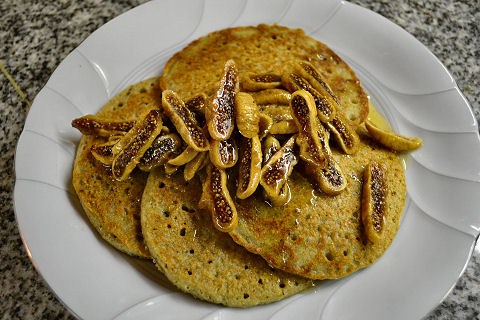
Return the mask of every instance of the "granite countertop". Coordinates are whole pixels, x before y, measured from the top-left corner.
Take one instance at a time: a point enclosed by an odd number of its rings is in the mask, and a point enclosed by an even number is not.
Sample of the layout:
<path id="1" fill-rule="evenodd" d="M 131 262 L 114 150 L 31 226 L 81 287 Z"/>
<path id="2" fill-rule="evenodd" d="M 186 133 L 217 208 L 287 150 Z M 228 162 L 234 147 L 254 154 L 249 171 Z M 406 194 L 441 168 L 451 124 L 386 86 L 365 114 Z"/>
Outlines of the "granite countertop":
<path id="1" fill-rule="evenodd" d="M 37 272 L 29 259 L 18 230 L 13 208 L 14 166 L 15 146 L 24 124 L 29 104 L 45 84 L 59 63 L 91 33 L 106 22 L 133 7 L 146 1 L 140 0 L 129 0 L 125 1 L 105 0 L 72 1 L 68 0 L 49 1 L 27 0 L 2 0 L 0 6 L 0 60 L 6 72 L 0 72 L 1 95 L 0 106 L 0 190 L 1 212 L 0 235 L 0 319 L 74 319 L 72 315 L 57 299 Z M 404 28 L 430 49 L 450 71 L 469 102 L 477 119 L 480 119 L 480 3 L 476 0 L 451 1 L 447 0 L 411 1 L 407 0 L 393 1 L 353 0 L 352 2 L 377 12 Z M 473 256 L 457 284 L 441 304 L 427 315 L 425 319 L 480 319 L 480 244 L 477 243 Z M 7 78 L 7 72 L 21 89 L 17 91 Z"/>

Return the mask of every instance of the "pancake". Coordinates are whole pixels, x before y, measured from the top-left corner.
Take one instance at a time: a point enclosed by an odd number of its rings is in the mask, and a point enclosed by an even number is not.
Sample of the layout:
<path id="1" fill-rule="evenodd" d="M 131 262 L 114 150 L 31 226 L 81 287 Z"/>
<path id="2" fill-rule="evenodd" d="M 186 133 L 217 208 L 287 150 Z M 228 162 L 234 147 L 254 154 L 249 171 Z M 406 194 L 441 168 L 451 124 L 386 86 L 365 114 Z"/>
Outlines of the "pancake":
<path id="1" fill-rule="evenodd" d="M 92 136 L 82 136 L 76 154 L 72 180 L 74 188 L 85 211 L 91 223 L 105 240 L 119 250 L 130 255 L 147 258 L 151 256 L 143 241 L 140 223 L 140 201 L 148 174 L 139 170 L 134 170 L 130 178 L 120 182 L 113 179 L 110 169 L 94 159 L 90 151 L 91 146 L 106 142 L 107 138 Z M 147 110 L 155 106 L 143 103 L 142 96 L 148 95 L 157 100 L 156 105 L 160 105 L 160 92 L 158 86 L 158 78 L 152 78 L 134 85 L 124 90 L 105 104 L 99 111 L 97 115 L 109 119 L 127 120 L 134 119 Z"/>
<path id="2" fill-rule="evenodd" d="M 168 177 L 162 169 L 156 169 L 149 176 L 142 200 L 141 220 L 145 241 L 159 269 L 180 289 L 200 299 L 233 307 L 246 307 L 273 302 L 289 296 L 312 286 L 313 281 L 289 274 L 271 267 L 259 256 L 251 253 L 235 243 L 228 234 L 217 231 L 214 227 L 209 213 L 196 209 L 202 190 L 198 176 L 186 183 L 181 172 Z"/>
<path id="3" fill-rule="evenodd" d="M 175 54 L 167 63 L 160 81 L 160 85 L 163 90 L 168 89 L 175 91 L 184 99 L 202 91 L 208 95 L 213 94 L 218 88 L 218 82 L 221 78 L 225 63 L 229 58 L 234 60 L 240 72 L 271 73 L 282 74 L 288 70 L 290 62 L 296 59 L 308 60 L 320 70 L 330 86 L 339 98 L 343 111 L 354 127 L 358 126 L 366 117 L 368 113 L 368 98 L 355 74 L 343 60 L 324 44 L 308 36 L 300 29 L 291 29 L 276 25 L 270 26 L 262 24 L 256 27 L 242 27 L 220 30 L 194 41 L 181 51 Z"/>
<path id="4" fill-rule="evenodd" d="M 105 142 L 106 138 L 86 136 L 81 139 L 75 160 L 73 178 L 74 187 L 89 218 L 102 237 L 121 251 L 141 257 L 152 257 L 158 268 L 177 287 L 200 299 L 233 307 L 246 307 L 273 302 L 297 293 L 315 284 L 315 279 L 339 278 L 371 264 L 385 252 L 397 232 L 405 200 L 405 180 L 402 163 L 395 154 L 378 146 L 362 134 L 362 143 L 356 155 L 334 154 L 348 180 L 348 187 L 337 196 L 328 196 L 314 190 L 311 184 L 297 168 L 289 180 L 292 199 L 286 206 L 272 208 L 265 200 L 259 187 L 252 197 L 245 200 L 234 199 L 238 213 L 238 226 L 227 234 L 215 229 L 209 212 L 197 209 L 202 190 L 199 176 L 186 183 L 180 166 L 174 175 L 167 175 L 164 168 L 157 168 L 148 175 L 136 168 L 127 180 L 120 182 L 113 180 L 108 168 L 93 159 L 89 149 L 92 145 Z M 306 59 L 319 68 L 341 102 L 341 108 L 353 127 L 358 127 L 368 114 L 368 99 L 353 71 L 333 52 L 323 44 L 305 35 L 302 30 L 292 30 L 284 27 L 260 25 L 256 27 L 243 27 L 217 31 L 195 41 L 169 60 L 160 79 L 149 79 L 125 90 L 106 104 L 97 115 L 112 119 L 131 119 L 137 117 L 148 109 L 160 107 L 160 89 L 171 89 L 185 99 L 201 92 L 211 96 L 217 89 L 227 60 L 234 59 L 240 72 L 272 73 L 281 74 L 287 71 L 291 62 L 298 59 Z M 386 198 L 386 211 L 382 241 L 371 243 L 363 230 L 361 214 L 362 178 L 364 169 L 373 159 L 388 168 L 386 182 L 389 186 Z M 148 95 L 153 102 L 146 105 L 140 95 Z M 230 194 L 234 195 L 234 180 L 230 179 Z M 235 169 L 229 169 L 230 178 L 235 176 Z"/>
<path id="5" fill-rule="evenodd" d="M 334 157 L 340 165 L 348 181 L 346 189 L 336 196 L 330 196 L 314 190 L 310 182 L 295 169 L 289 181 L 292 197 L 287 205 L 280 207 L 272 207 L 266 203 L 258 189 L 254 196 L 242 201 L 237 201 L 238 225 L 230 234 L 234 240 L 252 252 L 259 254 L 272 266 L 295 274 L 315 279 L 333 279 L 345 276 L 376 261 L 388 248 L 397 232 L 404 206 L 406 194 L 406 188 L 403 164 L 397 155 L 370 141 L 367 136 L 361 135 L 362 142 L 357 153 L 353 155 L 341 154 L 333 150 Z M 374 243 L 368 241 L 362 224 L 361 207 L 362 182 L 364 169 L 373 160 L 387 167 L 386 181 L 388 188 L 386 199 L 386 209 L 382 242 Z"/>
<path id="6" fill-rule="evenodd" d="M 259 187 L 253 197 L 243 201 L 235 199 L 240 223 L 230 234 L 234 240 L 252 252 L 260 255 L 273 266 L 292 273 L 314 279 L 339 278 L 371 264 L 383 254 L 395 236 L 404 206 L 406 189 L 403 167 L 399 158 L 393 153 L 376 145 L 363 134 L 361 147 L 355 155 L 346 155 L 335 152 L 334 156 L 348 179 L 348 188 L 336 196 L 328 196 L 314 190 L 310 182 L 295 169 L 289 183 L 293 199 L 284 207 L 272 207 L 267 204 Z M 355 74 L 346 63 L 324 44 L 307 36 L 300 28 L 295 30 L 280 26 L 260 25 L 256 27 L 241 27 L 222 30 L 211 33 L 193 42 L 172 57 L 167 63 L 160 81 L 161 88 L 173 90 L 184 98 L 200 92 L 212 95 L 218 87 L 226 60 L 234 60 L 240 72 L 269 73 L 282 74 L 290 70 L 291 61 L 300 59 L 310 61 L 322 74 L 339 99 L 342 110 L 353 127 L 357 128 L 368 115 L 368 98 Z M 371 160 L 377 160 L 388 168 L 387 182 L 390 188 L 387 200 L 387 211 L 383 241 L 374 244 L 368 241 L 363 230 L 360 212 L 363 170 Z"/>

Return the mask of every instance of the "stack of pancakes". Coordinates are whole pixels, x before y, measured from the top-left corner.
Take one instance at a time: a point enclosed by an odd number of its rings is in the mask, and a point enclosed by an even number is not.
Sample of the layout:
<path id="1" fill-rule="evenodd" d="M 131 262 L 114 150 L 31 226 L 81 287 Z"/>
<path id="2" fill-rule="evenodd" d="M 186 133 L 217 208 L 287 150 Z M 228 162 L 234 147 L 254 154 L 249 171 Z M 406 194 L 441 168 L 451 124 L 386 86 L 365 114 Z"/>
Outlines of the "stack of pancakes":
<path id="1" fill-rule="evenodd" d="M 271 73 L 282 74 L 290 61 L 300 59 L 308 61 L 322 71 L 328 83 L 338 97 L 351 126 L 358 129 L 361 139 L 359 151 L 353 155 L 346 155 L 332 147 L 333 157 L 340 164 L 348 180 L 348 187 L 340 195 L 330 196 L 316 191 L 305 177 L 295 171 L 289 181 L 292 197 L 289 203 L 281 207 L 271 207 L 263 198 L 259 190 L 246 200 L 234 199 L 238 214 L 238 226 L 228 234 L 215 230 L 209 212 L 197 208 L 202 191 L 201 182 L 198 176 L 186 183 L 181 171 L 168 176 L 162 167 L 148 173 L 135 169 L 126 181 L 114 181 L 108 168 L 95 160 L 90 151 L 92 145 L 105 142 L 108 138 L 85 136 L 81 139 L 74 164 L 73 184 L 88 217 L 104 239 L 121 251 L 144 258 L 152 258 L 159 270 L 180 289 L 204 300 L 229 306 L 246 307 L 280 300 L 314 285 L 316 280 L 339 278 L 371 264 L 385 252 L 397 232 L 405 200 L 406 187 L 402 162 L 396 154 L 374 143 L 363 133 L 361 125 L 368 113 L 368 99 L 353 71 L 336 54 L 323 44 L 305 35 L 302 30 L 294 30 L 279 26 L 260 25 L 256 27 L 243 27 L 217 31 L 195 41 L 170 59 L 161 78 L 149 79 L 125 89 L 105 105 L 97 115 L 110 119 L 134 119 L 147 110 L 161 107 L 161 90 L 174 90 L 183 99 L 199 93 L 213 94 L 217 90 L 226 60 L 234 59 L 239 72 Z M 373 159 L 389 168 L 386 178 L 388 186 L 383 241 L 376 243 L 369 242 L 361 225 L 361 199 L 363 170 Z"/>

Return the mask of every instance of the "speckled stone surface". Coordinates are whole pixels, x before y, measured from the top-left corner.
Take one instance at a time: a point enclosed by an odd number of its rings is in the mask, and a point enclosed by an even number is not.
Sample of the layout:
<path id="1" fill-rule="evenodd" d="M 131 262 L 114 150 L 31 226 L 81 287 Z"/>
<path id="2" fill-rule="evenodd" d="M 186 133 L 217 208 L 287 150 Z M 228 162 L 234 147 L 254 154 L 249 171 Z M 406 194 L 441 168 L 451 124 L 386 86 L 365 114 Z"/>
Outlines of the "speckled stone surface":
<path id="1" fill-rule="evenodd" d="M 104 23 L 125 11 L 144 2 L 140 0 L 125 1 L 103 0 L 74 1 L 68 0 L 45 1 L 35 0 L 2 0 L 0 4 L 0 60 L 24 93 L 28 101 L 32 101 L 61 61 L 90 34 Z M 74 319 L 72 315 L 56 298 L 34 268 L 23 246 L 16 223 L 13 209 L 14 163 L 15 146 L 25 120 L 28 103 L 22 99 L 4 75 L 0 72 L 0 215 L 0 319 Z M 479 0 L 457 1 L 440 0 L 414 1 L 391 1 L 353 0 L 352 2 L 377 12 L 404 28 L 430 49 L 450 71 L 468 100 L 478 120 L 480 116 L 480 6 Z M 477 245 L 472 258 L 457 284 L 441 304 L 427 315 L 425 319 L 480 319 L 480 244 Z"/>

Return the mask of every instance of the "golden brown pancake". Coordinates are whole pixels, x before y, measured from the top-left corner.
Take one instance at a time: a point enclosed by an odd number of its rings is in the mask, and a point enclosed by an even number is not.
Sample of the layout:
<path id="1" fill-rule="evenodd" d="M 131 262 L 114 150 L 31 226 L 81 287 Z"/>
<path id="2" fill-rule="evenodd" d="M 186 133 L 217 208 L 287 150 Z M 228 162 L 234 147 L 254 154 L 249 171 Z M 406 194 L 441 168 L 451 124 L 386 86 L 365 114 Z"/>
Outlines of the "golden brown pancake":
<path id="1" fill-rule="evenodd" d="M 403 209 L 406 191 L 403 167 L 400 160 L 395 154 L 372 143 L 367 137 L 363 136 L 363 143 L 355 155 L 333 154 L 348 179 L 348 188 L 336 196 L 329 196 L 314 190 L 310 182 L 302 176 L 297 167 L 289 182 L 293 199 L 285 206 L 275 208 L 267 204 L 259 187 L 254 195 L 246 200 L 236 200 L 239 217 L 238 227 L 230 233 L 234 240 L 252 252 L 261 255 L 271 265 L 292 273 L 315 279 L 338 278 L 371 264 L 383 254 L 396 234 Z M 343 111 L 353 127 L 357 127 L 368 115 L 368 99 L 353 71 L 327 46 L 309 37 L 300 29 L 294 30 L 279 26 L 260 25 L 256 27 L 241 27 L 216 31 L 193 42 L 169 60 L 160 81 L 162 89 L 171 89 L 184 98 L 200 92 L 212 95 L 217 90 L 225 62 L 230 59 L 234 60 L 240 72 L 269 73 L 282 74 L 290 70 L 290 62 L 299 59 L 309 61 L 318 68 L 339 99 Z M 384 234 L 384 241 L 374 244 L 367 241 L 362 224 L 360 212 L 363 169 L 372 160 L 376 160 L 388 167 L 387 183 L 391 186 L 387 198 L 387 211 Z"/>
<path id="2" fill-rule="evenodd" d="M 289 296 L 314 285 L 313 279 L 338 278 L 371 264 L 385 252 L 397 232 L 405 200 L 405 180 L 402 163 L 396 155 L 370 142 L 368 138 L 362 136 L 363 143 L 355 155 L 334 154 L 348 180 L 348 187 L 337 196 L 328 196 L 314 190 L 310 182 L 296 168 L 289 182 L 292 198 L 286 206 L 273 208 L 266 202 L 259 187 L 254 196 L 244 200 L 235 199 L 239 218 L 238 226 L 229 235 L 214 228 L 209 212 L 197 209 L 202 189 L 198 176 L 186 183 L 181 169 L 171 176 L 166 175 L 163 168 L 157 168 L 148 175 L 135 169 L 130 178 L 123 182 L 114 181 L 108 169 L 93 159 L 89 149 L 93 144 L 105 142 L 106 138 L 82 137 L 75 161 L 73 183 L 89 219 L 105 239 L 120 250 L 134 255 L 153 258 L 158 268 L 180 289 L 204 300 L 235 307 L 246 307 L 273 302 Z M 202 92 L 210 95 L 216 91 L 226 60 L 234 59 L 240 71 L 284 73 L 292 60 L 306 59 L 319 68 L 340 100 L 344 112 L 355 127 L 366 118 L 368 111 L 368 99 L 353 71 L 325 45 L 305 35 L 302 30 L 292 30 L 284 27 L 261 25 L 257 27 L 243 27 L 217 31 L 195 41 L 169 60 L 161 80 L 150 79 L 128 88 L 106 104 L 98 114 L 111 119 L 133 119 L 154 106 L 141 103 L 143 99 L 127 99 L 138 94 L 153 95 L 156 107 L 160 105 L 160 88 L 175 90 L 183 99 Z M 387 209 L 382 242 L 374 243 L 368 241 L 363 229 L 360 211 L 363 169 L 373 159 L 388 168 L 386 181 L 389 187 L 386 199 Z M 235 194 L 232 181 L 230 195 Z M 229 170 L 230 177 L 234 176 L 234 170 Z"/>
<path id="3" fill-rule="evenodd" d="M 119 250 L 128 254 L 141 257 L 151 257 L 143 241 L 140 223 L 140 201 L 147 178 L 147 174 L 136 169 L 126 181 L 117 181 L 113 179 L 110 169 L 97 161 L 91 154 L 90 149 L 92 145 L 99 144 L 106 142 L 107 138 L 91 136 L 83 136 L 80 141 L 75 158 L 73 174 L 73 184 L 82 205 L 90 221 L 105 240 Z M 126 89 L 106 103 L 96 115 L 109 119 L 127 120 L 134 119 L 147 110 L 155 105 L 143 103 L 142 96 L 148 95 L 157 100 L 156 105 L 160 105 L 160 91 L 158 87 L 158 78 L 153 78 L 141 82 Z"/>
<path id="4" fill-rule="evenodd" d="M 220 232 L 214 228 L 209 212 L 197 210 L 197 206 L 202 190 L 198 176 L 186 183 L 181 172 L 168 177 L 160 167 L 150 174 L 143 196 L 141 216 L 142 228 L 146 243 L 159 269 L 180 289 L 200 299 L 233 307 L 246 307 L 273 302 L 289 296 L 312 286 L 311 280 L 289 274 L 271 267 L 259 256 L 251 253 L 235 243 L 228 234 Z"/>
<path id="5" fill-rule="evenodd" d="M 229 58 L 234 60 L 240 72 L 271 73 L 281 74 L 287 71 L 290 62 L 297 59 L 308 60 L 320 69 L 331 88 L 338 95 L 343 111 L 355 127 L 364 120 L 368 113 L 368 99 L 355 74 L 343 60 L 324 44 L 308 36 L 300 29 L 291 29 L 276 25 L 270 26 L 262 24 L 256 27 L 240 27 L 216 31 L 194 41 L 181 51 L 175 54 L 167 63 L 160 81 L 161 88 L 175 91 L 183 98 L 189 97 L 201 92 L 209 95 L 214 93 L 221 78 L 225 63 Z"/>
<path id="6" fill-rule="evenodd" d="M 260 186 L 254 196 L 242 201 L 236 200 L 239 217 L 238 227 L 230 233 L 234 240 L 252 252 L 259 254 L 275 267 L 300 275 L 316 279 L 338 278 L 371 264 L 383 254 L 396 233 L 405 201 L 405 181 L 402 163 L 396 155 L 371 143 L 366 136 L 358 154 L 348 156 L 336 152 L 335 156 L 348 180 L 348 188 L 337 196 L 328 196 L 315 190 L 296 168 L 290 182 L 292 200 L 284 207 L 270 207 L 263 199 Z M 357 127 L 368 115 L 368 99 L 353 71 L 327 46 L 309 37 L 300 29 L 294 30 L 279 26 L 260 25 L 256 27 L 241 27 L 216 31 L 193 42 L 169 60 L 160 81 L 162 89 L 170 89 L 185 97 L 201 92 L 212 95 L 217 88 L 226 61 L 233 58 L 240 72 L 270 73 L 283 74 L 289 70 L 291 61 L 300 59 L 309 61 L 318 68 L 339 99 L 343 111 L 353 127 Z M 387 199 L 388 207 L 384 242 L 375 244 L 368 242 L 363 232 L 360 211 L 363 169 L 372 160 L 377 160 L 389 168 L 387 181 L 391 188 Z"/>
<path id="7" fill-rule="evenodd" d="M 273 266 L 292 273 L 315 279 L 340 278 L 371 264 L 381 256 L 391 243 L 398 229 L 405 203 L 406 189 L 403 164 L 397 155 L 371 142 L 367 137 L 362 135 L 362 142 L 358 152 L 353 155 L 340 154 L 333 149 L 334 157 L 340 165 L 349 182 L 346 189 L 336 196 L 330 196 L 315 190 L 307 179 L 299 173 L 300 169 L 296 168 L 289 181 L 292 197 L 287 205 L 280 207 L 272 207 L 266 202 L 258 189 L 254 197 L 236 202 L 239 216 L 238 227 L 230 233 L 234 240 L 249 250 L 260 255 Z M 364 231 L 361 218 L 361 199 L 364 169 L 372 159 L 388 168 L 386 179 L 388 190 L 386 197 L 386 209 L 383 239 L 378 243 L 369 242 Z"/>

